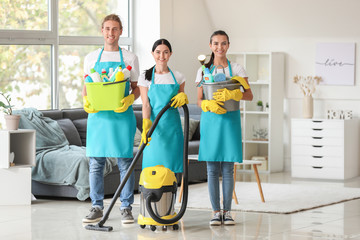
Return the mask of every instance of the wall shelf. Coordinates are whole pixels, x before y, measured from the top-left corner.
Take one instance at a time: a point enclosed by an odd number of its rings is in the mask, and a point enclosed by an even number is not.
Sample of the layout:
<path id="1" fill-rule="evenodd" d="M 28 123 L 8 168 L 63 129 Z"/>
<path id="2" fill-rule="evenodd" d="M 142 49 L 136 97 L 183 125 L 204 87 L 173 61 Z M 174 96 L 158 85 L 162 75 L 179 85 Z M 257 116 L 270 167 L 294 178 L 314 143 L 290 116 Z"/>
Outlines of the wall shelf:
<path id="1" fill-rule="evenodd" d="M 285 57 L 283 53 L 267 52 L 241 52 L 237 53 L 227 53 L 228 60 L 241 64 L 245 69 L 248 76 L 248 80 L 253 93 L 253 101 L 241 101 L 240 105 L 243 145 L 243 160 L 250 160 L 255 156 L 265 156 L 267 159 L 267 165 L 260 172 L 277 172 L 282 171 L 284 166 L 283 149 L 283 111 L 285 63 Z M 254 140 L 254 130 L 266 129 L 268 141 L 258 141 Z M 269 108 L 265 111 L 258 111 L 256 105 L 260 99 L 263 103 L 264 107 L 269 103 Z"/>

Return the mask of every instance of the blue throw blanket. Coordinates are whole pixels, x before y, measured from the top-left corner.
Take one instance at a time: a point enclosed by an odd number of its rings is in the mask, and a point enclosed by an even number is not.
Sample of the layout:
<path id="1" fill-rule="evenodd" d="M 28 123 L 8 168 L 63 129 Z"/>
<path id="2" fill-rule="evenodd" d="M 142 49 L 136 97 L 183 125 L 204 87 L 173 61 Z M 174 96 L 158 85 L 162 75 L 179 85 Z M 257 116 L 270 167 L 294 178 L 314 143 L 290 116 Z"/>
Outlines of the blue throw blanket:
<path id="1" fill-rule="evenodd" d="M 64 133 L 56 121 L 44 116 L 41 112 L 34 108 L 27 108 L 13 112 L 21 116 L 19 128 L 24 129 L 36 129 L 36 166 L 32 168 L 32 179 L 36 181 L 48 184 L 61 185 L 73 185 L 78 191 L 77 198 L 80 200 L 86 200 L 89 196 L 90 187 L 89 186 L 89 160 L 86 156 L 86 152 L 85 147 L 81 147 L 73 145 L 69 145 Z M 116 159 L 112 158 L 108 158 L 104 170 L 104 176 L 111 172 L 113 166 L 117 165 Z"/>

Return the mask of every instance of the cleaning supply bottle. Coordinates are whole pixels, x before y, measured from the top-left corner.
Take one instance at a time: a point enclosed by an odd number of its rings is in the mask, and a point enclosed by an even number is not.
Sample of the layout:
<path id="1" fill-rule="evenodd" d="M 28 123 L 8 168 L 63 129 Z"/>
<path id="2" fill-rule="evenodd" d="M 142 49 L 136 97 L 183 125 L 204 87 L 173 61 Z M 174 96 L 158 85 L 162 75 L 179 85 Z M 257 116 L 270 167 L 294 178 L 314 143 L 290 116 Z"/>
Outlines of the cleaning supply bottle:
<path id="1" fill-rule="evenodd" d="M 119 65 L 114 71 L 114 72 L 111 76 L 109 80 L 110 82 L 114 82 L 116 79 L 116 74 L 118 71 L 122 71 L 121 65 Z"/>
<path id="2" fill-rule="evenodd" d="M 116 74 L 115 78 L 115 82 L 121 81 L 125 79 L 124 77 L 124 73 L 120 71 L 119 70 Z"/>
<path id="3" fill-rule="evenodd" d="M 114 69 L 113 68 L 109 68 L 108 78 L 110 78 L 113 73 Z"/>
<path id="4" fill-rule="evenodd" d="M 130 78 L 130 72 L 132 68 L 129 64 L 125 69 L 122 70 L 122 71 L 124 75 L 124 79 L 126 79 Z"/>
<path id="5" fill-rule="evenodd" d="M 91 82 L 93 82 L 92 78 L 87 74 L 84 75 L 84 80 L 86 83 Z"/>
<path id="6" fill-rule="evenodd" d="M 102 81 L 99 73 L 94 70 L 96 69 L 92 68 L 90 71 L 90 73 L 91 71 L 90 76 L 94 82 L 100 82 Z"/>
<path id="7" fill-rule="evenodd" d="M 106 70 L 104 69 L 102 69 L 101 78 L 102 82 L 108 82 L 109 81 Z"/>
<path id="8" fill-rule="evenodd" d="M 209 69 L 207 68 L 205 68 L 204 73 L 204 79 L 205 83 L 209 83 L 214 82 L 213 75 L 211 74 Z"/>

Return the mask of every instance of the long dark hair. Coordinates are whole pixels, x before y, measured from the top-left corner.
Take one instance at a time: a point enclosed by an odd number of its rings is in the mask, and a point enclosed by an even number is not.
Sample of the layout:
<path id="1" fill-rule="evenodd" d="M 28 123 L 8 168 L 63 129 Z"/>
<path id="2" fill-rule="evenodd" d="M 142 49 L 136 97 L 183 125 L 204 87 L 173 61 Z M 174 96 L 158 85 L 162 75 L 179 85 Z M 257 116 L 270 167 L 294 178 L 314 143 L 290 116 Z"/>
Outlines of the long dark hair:
<path id="1" fill-rule="evenodd" d="M 210 45 L 212 42 L 212 38 L 217 35 L 222 35 L 227 37 L 228 43 L 230 43 L 229 41 L 229 37 L 225 31 L 221 30 L 218 30 L 216 31 L 211 35 L 210 40 Z M 214 61 L 214 54 L 212 51 L 210 59 L 205 65 L 205 67 L 210 69 L 210 68 Z"/>
<path id="2" fill-rule="evenodd" d="M 165 39 L 160 39 L 156 41 L 155 40 L 155 44 L 154 42 L 152 49 L 152 52 L 154 52 L 157 47 L 158 46 L 163 44 L 167 46 L 169 48 L 170 52 L 171 53 L 172 53 L 172 49 L 171 45 L 169 41 Z M 149 69 L 145 70 L 145 80 L 151 81 L 152 77 L 152 73 L 153 69 L 155 66 L 155 65 Z"/>

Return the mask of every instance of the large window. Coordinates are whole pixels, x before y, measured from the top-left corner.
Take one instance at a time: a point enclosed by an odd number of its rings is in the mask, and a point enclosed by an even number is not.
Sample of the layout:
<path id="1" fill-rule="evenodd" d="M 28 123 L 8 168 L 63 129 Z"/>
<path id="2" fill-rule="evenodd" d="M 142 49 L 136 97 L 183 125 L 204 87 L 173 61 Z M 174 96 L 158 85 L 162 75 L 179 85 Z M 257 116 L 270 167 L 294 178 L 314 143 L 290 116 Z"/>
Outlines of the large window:
<path id="1" fill-rule="evenodd" d="M 118 14 L 122 21 L 124 30 L 120 40 L 121 47 L 132 49 L 131 26 L 131 6 L 132 0 L 20 0 L 14 1 L 2 0 L 0 11 L 0 91 L 11 95 L 16 109 L 27 107 L 33 107 L 39 109 L 73 108 L 82 106 L 81 94 L 83 83 L 83 62 L 86 54 L 102 46 L 103 40 L 101 33 L 101 21 L 107 15 L 113 13 Z"/>

